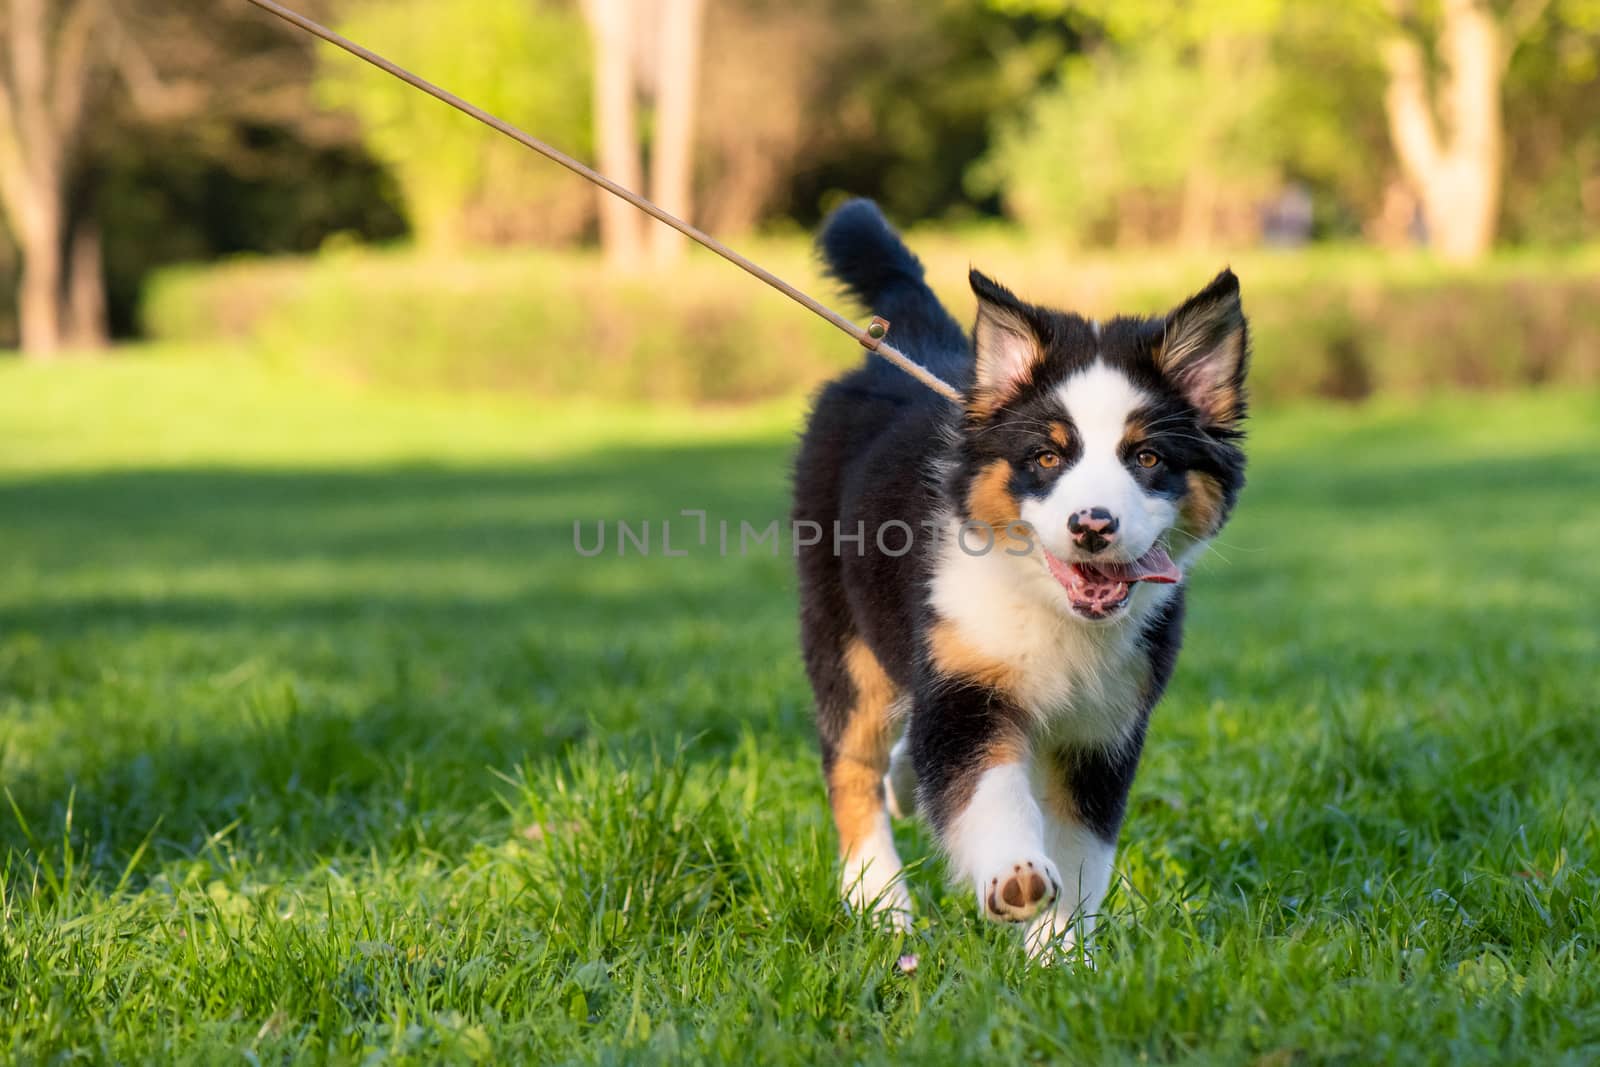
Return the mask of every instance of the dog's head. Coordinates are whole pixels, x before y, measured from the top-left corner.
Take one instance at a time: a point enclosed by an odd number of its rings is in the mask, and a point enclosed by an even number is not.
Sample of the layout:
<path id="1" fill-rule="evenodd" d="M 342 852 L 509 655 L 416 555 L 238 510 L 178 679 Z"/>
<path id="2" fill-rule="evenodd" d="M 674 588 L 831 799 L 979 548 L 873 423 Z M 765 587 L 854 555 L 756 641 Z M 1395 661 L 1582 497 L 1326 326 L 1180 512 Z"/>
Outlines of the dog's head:
<path id="1" fill-rule="evenodd" d="M 966 517 L 1001 531 L 1019 521 L 1031 529 L 1031 556 L 1061 587 L 1070 610 L 1087 620 L 1110 620 L 1123 614 L 1141 582 L 1170 583 L 1182 579 L 1181 564 L 1221 528 L 1243 483 L 1242 429 L 1248 339 L 1237 279 L 1229 270 L 1163 318 L 1118 317 L 1103 324 L 1026 303 L 975 270 L 970 278 L 979 306 L 974 335 L 976 369 L 958 442 L 957 495 Z"/>

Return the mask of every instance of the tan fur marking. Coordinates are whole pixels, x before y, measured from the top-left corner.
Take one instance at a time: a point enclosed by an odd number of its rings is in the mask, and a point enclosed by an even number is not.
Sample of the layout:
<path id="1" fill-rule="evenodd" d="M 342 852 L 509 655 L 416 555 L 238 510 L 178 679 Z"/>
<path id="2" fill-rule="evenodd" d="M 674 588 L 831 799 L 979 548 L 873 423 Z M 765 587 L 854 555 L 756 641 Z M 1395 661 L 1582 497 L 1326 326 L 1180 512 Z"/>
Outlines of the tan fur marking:
<path id="1" fill-rule="evenodd" d="M 1029 758 L 1030 746 L 1025 725 L 1019 720 L 1014 720 L 990 739 L 977 762 L 965 768 L 949 787 L 949 809 L 952 813 L 963 811 L 970 802 L 984 773 L 998 766 L 1025 763 Z"/>
<path id="2" fill-rule="evenodd" d="M 1061 449 L 1067 449 L 1070 445 L 1070 436 L 1066 424 L 1059 422 L 1052 422 L 1049 429 L 1050 439 Z"/>
<path id="3" fill-rule="evenodd" d="M 884 808 L 882 780 L 888 768 L 890 743 L 889 708 L 897 694 L 894 685 L 871 650 L 858 638 L 851 638 L 843 658 L 856 695 L 828 775 L 829 798 L 839 835 L 841 856 L 849 858 L 874 827 Z"/>
<path id="4" fill-rule="evenodd" d="M 929 632 L 929 649 L 933 664 L 943 673 L 959 677 L 1005 693 L 1013 692 L 1020 681 L 1012 667 L 989 658 L 976 650 L 961 637 L 954 623 L 942 619 L 933 625 Z"/>
<path id="5" fill-rule="evenodd" d="M 1069 787 L 1068 776 L 1069 772 L 1068 761 L 1063 752 L 1052 752 L 1045 757 L 1047 772 L 1044 776 L 1044 784 L 1042 800 L 1045 810 L 1064 824 L 1079 824 L 1083 821 L 1075 799 Z"/>
<path id="6" fill-rule="evenodd" d="M 1126 424 L 1121 444 L 1125 447 L 1130 445 L 1142 443 L 1149 435 L 1149 427 L 1145 419 L 1139 415 L 1134 415 L 1129 418 Z"/>
<path id="7" fill-rule="evenodd" d="M 875 655 L 860 638 L 852 638 L 848 644 L 845 657 L 846 666 L 856 690 L 858 707 L 880 707 L 886 710 L 896 695 L 896 688 Z"/>
<path id="8" fill-rule="evenodd" d="M 1179 529 L 1193 537 L 1204 538 L 1211 536 L 1220 528 L 1224 496 L 1221 484 L 1211 475 L 1191 471 L 1187 476 L 1187 491 L 1180 507 Z"/>
<path id="9" fill-rule="evenodd" d="M 1010 491 L 1009 484 L 1012 474 L 1011 464 L 1004 460 L 995 460 L 985 467 L 972 481 L 967 498 L 967 510 L 969 518 L 988 527 L 994 534 L 993 550 L 1001 550 L 1014 545 L 1020 548 L 1024 544 L 1010 532 L 1014 524 L 1020 523 L 1020 507 Z"/>

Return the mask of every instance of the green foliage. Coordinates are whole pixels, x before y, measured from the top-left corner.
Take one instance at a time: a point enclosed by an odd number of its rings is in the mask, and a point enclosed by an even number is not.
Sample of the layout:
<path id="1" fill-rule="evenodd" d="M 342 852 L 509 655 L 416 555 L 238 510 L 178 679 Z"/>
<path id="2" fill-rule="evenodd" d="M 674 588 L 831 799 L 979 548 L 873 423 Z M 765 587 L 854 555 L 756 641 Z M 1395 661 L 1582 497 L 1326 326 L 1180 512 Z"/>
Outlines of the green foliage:
<path id="1" fill-rule="evenodd" d="M 1566 244 L 1581 240 L 1600 226 L 1600 95 L 1594 91 L 1600 76 L 1600 4 L 1592 0 L 1559 0 L 1551 5 L 1552 15 L 1535 25 L 1512 57 L 1507 74 L 1507 169 L 1504 220 L 1504 237 L 1516 243 Z"/>
<path id="2" fill-rule="evenodd" d="M 1259 35 L 1271 29 L 1294 4 L 1287 0 L 1144 0 L 988 0 L 994 8 L 1011 13 L 1050 16 L 1078 21 L 1098 34 L 1126 44 L 1142 40 L 1180 47 L 1193 47 L 1216 36 Z"/>
<path id="3" fill-rule="evenodd" d="M 972 173 L 975 192 L 1001 192 L 1010 213 L 1023 223 L 1079 243 L 1111 239 L 1170 243 L 1184 228 L 1203 223 L 1209 234 L 1213 197 L 1196 207 L 1184 204 L 1186 190 L 1199 180 L 1252 202 L 1271 185 L 1276 163 L 1264 110 L 1273 88 L 1273 72 L 1221 39 L 1203 56 L 1190 56 L 1153 46 L 1125 53 L 1077 57 L 1067 63 L 1059 85 L 1036 95 L 1026 119 L 1003 128 L 988 161 Z M 1216 92 L 1217 74 L 1227 71 L 1227 92 Z M 1204 220 L 1184 217 L 1188 210 L 1208 213 Z"/>
<path id="4" fill-rule="evenodd" d="M 692 255 L 665 286 L 658 277 L 617 278 L 593 256 L 521 251 L 440 262 L 407 255 L 352 252 L 301 261 L 237 262 L 218 268 L 166 273 L 154 287 L 144 316 L 154 337 L 204 346 L 243 339 L 275 360 L 354 379 L 414 386 L 519 389 L 548 396 L 726 402 L 801 394 L 859 357 L 858 348 L 827 325 L 709 255 Z M 1600 382 L 1600 266 L 1595 257 L 1504 259 L 1470 271 L 1444 271 L 1424 261 L 1350 250 L 1301 255 L 1237 253 L 1231 262 L 1241 276 L 1256 338 L 1252 388 L 1268 404 L 1303 396 L 1422 392 L 1446 384 L 1483 388 L 1542 382 Z M 975 262 L 1032 299 L 1101 315 L 1125 312 L 1161 313 L 1204 283 L 1220 265 L 1213 259 L 1101 260 L 1063 256 L 1058 248 L 977 234 L 918 235 L 913 242 L 952 308 L 967 316 L 966 268 Z M 830 292 L 805 242 L 772 241 L 748 249 L 760 260 L 814 293 Z"/>
<path id="5" fill-rule="evenodd" d="M 792 36 L 798 41 L 802 149 L 788 174 L 777 177 L 785 196 L 774 201 L 803 223 L 814 222 L 844 194 L 874 196 L 893 217 L 920 221 L 993 212 L 998 200 L 985 192 L 973 197 L 963 189 L 964 171 L 986 151 L 996 119 L 1017 115 L 1077 44 L 1072 28 L 1052 21 L 1005 15 L 972 0 L 880 0 L 867 4 L 822 0 L 799 0 L 781 5 L 801 25 Z M 709 125 L 738 131 L 774 122 L 773 116 L 755 115 L 740 101 L 706 102 Z M 757 86 L 784 74 L 795 56 L 758 56 Z M 728 3 L 729 8 L 749 8 L 759 22 L 772 21 L 764 0 Z M 739 62 L 711 56 L 710 65 Z M 708 127 L 706 137 L 716 139 L 718 130 Z"/>
<path id="6" fill-rule="evenodd" d="M 323 103 L 355 114 L 368 149 L 395 172 L 414 228 L 421 243 L 434 246 L 524 238 L 570 237 L 585 224 L 591 193 L 559 168 L 499 134 L 343 53 L 326 51 L 317 91 Z M 550 0 L 477 0 L 470 4 L 441 4 L 425 0 L 361 0 L 340 21 L 340 31 L 414 69 L 432 81 L 577 156 L 586 156 L 591 144 L 588 35 L 579 13 L 570 5 Z"/>
<path id="7" fill-rule="evenodd" d="M 1398 166 L 1390 141 L 1383 99 L 1386 77 L 1375 42 L 1386 27 L 1371 4 L 1302 4 L 1287 4 L 1272 33 L 1265 38 L 1273 72 L 1272 89 L 1260 118 L 1265 128 L 1262 149 L 1272 156 L 1284 176 L 1306 183 L 1319 197 L 1319 232 L 1345 235 L 1357 232 L 1361 222 L 1380 213 L 1387 185 L 1398 180 Z"/>
<path id="8" fill-rule="evenodd" d="M 1083 22 L 1091 47 L 1067 61 L 1059 85 L 1038 94 L 1022 121 L 1001 121 L 990 155 L 968 175 L 974 192 L 1001 192 L 1013 217 L 1078 242 L 1203 244 L 1254 235 L 1260 205 L 1288 179 L 1297 179 L 1344 212 L 1370 214 L 1392 169 L 1381 100 L 1382 77 L 1373 43 L 1380 25 L 1371 5 L 1296 5 L 1264 0 L 1248 3 L 1057 3 L 1053 0 L 996 0 L 1003 9 L 1051 13 Z"/>
<path id="9" fill-rule="evenodd" d="M 245 252 L 278 254 L 315 252 L 329 241 L 391 241 L 405 234 L 405 226 L 390 173 L 354 145 L 321 146 L 304 143 L 290 129 L 230 127 L 204 135 L 193 131 L 154 131 L 107 151 L 97 201 L 104 228 L 104 266 L 113 332 L 121 336 L 136 333 L 142 289 L 152 272 L 169 264 L 212 260 Z"/>
<path id="10" fill-rule="evenodd" d="M 331 391 L 211 355 L 186 361 L 131 357 L 98 365 L 0 366 L 0 420 L 24 446 L 0 452 L 0 1043 L 17 1062 L 602 1063 L 1588 1063 L 1600 1046 L 1600 831 L 1593 679 L 1600 516 L 1583 492 L 1600 445 L 1600 396 L 1567 392 L 1344 409 L 1310 407 L 1253 421 L 1251 485 L 1214 554 L 1195 574 L 1187 647 L 1136 784 L 1095 969 L 1028 967 L 1009 931 L 981 923 L 911 823 L 899 828 L 923 922 L 904 947 L 845 916 L 835 897 L 833 849 L 795 637 L 790 559 L 722 557 L 685 537 L 686 558 L 573 555 L 573 518 L 673 519 L 677 545 L 683 506 L 757 523 L 782 516 L 795 413 L 688 415 Z M 894 972 L 905 947 L 921 953 L 916 975 Z"/>

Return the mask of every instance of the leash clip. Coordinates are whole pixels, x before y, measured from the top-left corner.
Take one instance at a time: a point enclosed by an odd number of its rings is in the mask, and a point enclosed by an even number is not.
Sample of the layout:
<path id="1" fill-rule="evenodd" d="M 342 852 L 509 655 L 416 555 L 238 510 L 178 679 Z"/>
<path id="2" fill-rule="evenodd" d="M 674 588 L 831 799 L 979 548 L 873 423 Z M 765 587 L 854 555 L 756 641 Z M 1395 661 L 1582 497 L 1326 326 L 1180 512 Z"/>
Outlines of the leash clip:
<path id="1" fill-rule="evenodd" d="M 874 316 L 865 329 L 865 334 L 859 342 L 869 351 L 877 352 L 890 328 L 890 321 L 879 316 Z"/>

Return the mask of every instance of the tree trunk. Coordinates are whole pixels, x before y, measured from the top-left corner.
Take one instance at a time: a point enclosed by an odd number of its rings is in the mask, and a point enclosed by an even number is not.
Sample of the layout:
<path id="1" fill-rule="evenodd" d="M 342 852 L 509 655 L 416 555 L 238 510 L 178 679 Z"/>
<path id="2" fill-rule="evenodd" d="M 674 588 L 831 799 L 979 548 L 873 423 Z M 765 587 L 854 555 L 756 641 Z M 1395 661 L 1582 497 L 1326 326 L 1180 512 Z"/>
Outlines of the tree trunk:
<path id="1" fill-rule="evenodd" d="M 636 85 L 633 56 L 633 31 L 636 13 L 634 0 L 588 0 L 587 10 L 594 40 L 594 83 L 596 139 L 599 170 L 618 184 L 637 190 L 643 182 L 635 115 Z M 641 264 L 644 248 L 643 216 L 629 204 L 597 188 L 602 245 L 607 262 L 616 269 L 631 270 Z"/>
<path id="2" fill-rule="evenodd" d="M 1443 0 L 1443 25 L 1437 44 L 1447 71 L 1435 105 L 1429 98 L 1423 50 L 1414 39 L 1398 34 L 1385 43 L 1384 58 L 1389 77 L 1384 101 L 1393 140 L 1402 168 L 1421 201 L 1430 243 L 1445 260 L 1464 263 L 1481 257 L 1492 247 L 1499 214 L 1503 161 L 1502 85 L 1508 54 L 1500 27 L 1484 0 Z"/>
<path id="3" fill-rule="evenodd" d="M 699 56 L 704 0 L 663 0 L 657 70 L 656 128 L 651 160 L 652 200 L 668 211 L 687 220 L 691 212 L 694 162 L 694 120 L 700 71 Z M 651 227 L 652 259 L 657 266 L 667 266 L 682 258 L 687 238 L 663 224 Z"/>
<path id="4" fill-rule="evenodd" d="M 91 59 L 101 9 L 98 4 L 69 0 L 8 0 L 0 42 L 0 199 L 22 255 L 17 299 L 21 347 L 31 358 L 51 358 L 61 346 L 68 323 L 67 249 L 65 243 L 67 180 L 85 109 L 85 96 L 93 74 Z M 94 271 L 98 276 L 98 236 L 83 254 L 95 256 Z"/>
<path id="5" fill-rule="evenodd" d="M 1178 243 L 1185 248 L 1198 250 L 1210 248 L 1214 244 L 1218 203 L 1218 183 L 1214 180 L 1208 161 L 1199 161 L 1191 168 L 1183 183 L 1178 228 Z"/>
<path id="6" fill-rule="evenodd" d="M 22 261 L 17 298 L 21 349 L 26 358 L 44 360 L 54 357 L 62 345 L 63 273 L 60 215 L 59 207 L 53 209 L 48 205 L 49 196 L 39 196 L 20 221 L 17 234 Z"/>
<path id="7" fill-rule="evenodd" d="M 83 215 L 73 228 L 66 270 L 66 313 L 64 325 L 66 343 L 74 349 L 103 349 L 108 344 L 107 311 L 101 231 L 98 220 L 91 215 Z"/>

